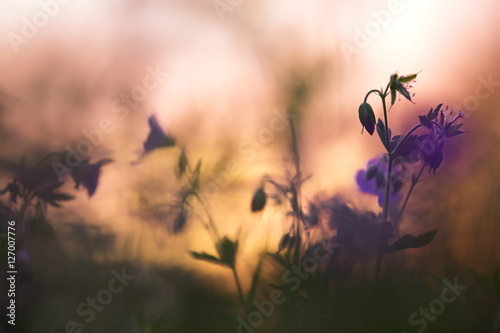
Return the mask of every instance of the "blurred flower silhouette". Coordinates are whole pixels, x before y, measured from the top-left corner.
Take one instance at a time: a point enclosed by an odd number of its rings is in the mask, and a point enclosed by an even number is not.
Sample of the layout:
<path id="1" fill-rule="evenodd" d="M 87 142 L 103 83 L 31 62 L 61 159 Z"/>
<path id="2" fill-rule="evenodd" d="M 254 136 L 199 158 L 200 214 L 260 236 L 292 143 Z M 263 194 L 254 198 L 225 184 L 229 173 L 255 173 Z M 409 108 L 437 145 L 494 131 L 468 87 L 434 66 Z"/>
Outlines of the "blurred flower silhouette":
<path id="1" fill-rule="evenodd" d="M 88 159 L 83 161 L 71 172 L 71 176 L 75 183 L 75 188 L 78 189 L 80 185 L 87 189 L 88 194 L 90 198 L 95 193 L 98 183 L 101 166 L 109 163 L 114 161 L 108 158 L 99 160 L 96 164 L 90 164 Z"/>
<path id="2" fill-rule="evenodd" d="M 143 144 L 144 150 L 141 155 L 137 161 L 130 163 L 135 164 L 139 162 L 144 156 L 154 150 L 159 148 L 163 148 L 175 146 L 175 139 L 172 135 L 167 135 L 160 126 L 155 115 L 151 115 L 148 120 L 150 131 L 146 140 Z"/>
<path id="3" fill-rule="evenodd" d="M 143 144 L 144 148 L 144 154 L 146 154 L 157 148 L 170 147 L 175 145 L 175 139 L 171 136 L 167 136 L 159 125 L 155 115 L 152 115 L 148 120 L 150 128 L 150 132 L 145 143 Z"/>
<path id="4" fill-rule="evenodd" d="M 358 170 L 356 177 L 356 181 L 361 191 L 370 194 L 377 195 L 378 199 L 378 203 L 380 207 L 383 207 L 384 196 L 385 192 L 387 168 L 388 168 L 386 156 L 381 157 L 377 157 L 370 160 L 367 164 L 367 169 Z M 391 182 L 391 189 L 390 202 L 399 202 L 402 198 L 400 191 L 403 185 L 403 177 L 395 165 L 392 169 Z"/>
<path id="5" fill-rule="evenodd" d="M 424 164 L 429 167 L 429 171 L 435 172 L 442 162 L 444 157 L 444 153 L 443 151 L 445 140 L 460 135 L 467 132 L 460 129 L 463 126 L 465 118 L 465 114 L 460 110 L 455 116 L 453 111 L 449 111 L 447 106 L 446 111 L 440 110 L 441 104 L 435 110 L 431 110 L 426 116 L 419 116 L 420 123 L 419 124 L 431 130 L 429 134 L 418 136 L 417 142 Z M 439 121 L 436 120 L 439 114 Z"/>

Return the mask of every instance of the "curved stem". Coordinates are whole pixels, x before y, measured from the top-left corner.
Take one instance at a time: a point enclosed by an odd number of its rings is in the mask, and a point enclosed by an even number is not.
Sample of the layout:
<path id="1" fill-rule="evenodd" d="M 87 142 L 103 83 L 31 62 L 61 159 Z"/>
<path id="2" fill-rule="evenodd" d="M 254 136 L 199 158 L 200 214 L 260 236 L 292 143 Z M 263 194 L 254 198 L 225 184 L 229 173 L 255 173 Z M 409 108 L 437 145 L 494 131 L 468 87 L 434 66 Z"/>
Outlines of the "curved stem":
<path id="1" fill-rule="evenodd" d="M 393 151 L 396 152 L 399 147 L 407 140 L 410 135 L 422 126 L 421 124 L 417 124 L 405 134 L 401 140 L 400 139 L 398 143 L 396 146 Z"/>
<path id="2" fill-rule="evenodd" d="M 54 152 L 52 153 L 50 153 L 42 158 L 43 159 L 40 159 L 34 167 L 34 169 L 38 168 L 42 163 L 43 162 L 47 159 L 53 156 L 60 156 L 64 155 L 62 153 Z"/>
<path id="3" fill-rule="evenodd" d="M 372 93 L 380 93 L 378 94 L 382 96 L 381 93 L 381 91 L 377 89 L 373 89 L 369 91 L 366 95 L 364 99 L 364 103 L 368 102 L 367 101 L 368 96 Z"/>
<path id="4" fill-rule="evenodd" d="M 240 281 L 238 276 L 237 271 L 234 265 L 232 265 L 231 268 L 233 272 L 234 277 L 237 288 L 239 298 L 241 303 L 244 308 L 246 314 L 247 313 L 248 315 L 248 310 L 244 298 Z"/>
<path id="5" fill-rule="evenodd" d="M 425 164 L 423 164 L 416 178 L 413 179 L 412 182 L 411 186 L 406 196 L 400 211 L 393 227 L 393 230 L 395 230 L 401 218 L 408 201 L 411 194 L 415 186 L 419 181 L 421 175 L 425 167 Z"/>

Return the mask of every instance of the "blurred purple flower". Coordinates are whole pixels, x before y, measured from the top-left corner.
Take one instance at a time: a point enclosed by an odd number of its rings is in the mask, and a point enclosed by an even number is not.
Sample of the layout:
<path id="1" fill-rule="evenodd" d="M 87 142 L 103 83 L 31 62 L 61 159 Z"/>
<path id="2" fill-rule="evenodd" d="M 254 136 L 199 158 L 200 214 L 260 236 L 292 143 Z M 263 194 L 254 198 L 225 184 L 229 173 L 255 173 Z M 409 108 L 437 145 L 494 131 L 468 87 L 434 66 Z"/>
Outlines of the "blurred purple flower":
<path id="1" fill-rule="evenodd" d="M 143 144 L 144 148 L 144 154 L 146 154 L 157 148 L 170 147 L 175 145 L 175 139 L 171 136 L 167 136 L 160 126 L 157 120 L 155 115 L 151 115 L 148 120 L 150 128 L 150 132 L 145 143 Z"/>
<path id="2" fill-rule="evenodd" d="M 420 116 L 420 123 L 431 130 L 430 134 L 426 135 L 422 135 L 418 137 L 418 145 L 421 151 L 422 158 L 425 164 L 429 167 L 429 171 L 435 172 L 442 163 L 444 156 L 443 150 L 445 141 L 450 138 L 463 134 L 466 132 L 460 129 L 463 126 L 465 118 L 465 114 L 461 111 L 454 115 L 452 111 L 448 112 L 448 106 L 445 113 L 443 110 L 438 111 L 441 105 L 433 112 L 429 112 L 428 116 Z"/>
<path id="3" fill-rule="evenodd" d="M 356 181 L 360 190 L 364 193 L 377 195 L 378 199 L 378 203 L 380 207 L 383 207 L 386 183 L 387 168 L 388 168 L 385 157 L 377 157 L 370 160 L 367 164 L 367 169 L 358 170 L 356 177 Z M 396 171 L 396 167 L 393 167 L 393 174 L 391 178 L 391 192 L 389 200 L 391 202 L 399 202 L 402 198 L 401 192 L 399 192 L 403 185 L 403 180 Z"/>
<path id="4" fill-rule="evenodd" d="M 75 183 L 75 188 L 78 189 L 81 185 L 87 189 L 90 198 L 95 192 L 98 184 L 101 166 L 109 163 L 114 160 L 108 159 L 100 159 L 97 163 L 93 164 L 89 164 L 88 159 L 83 161 L 80 165 L 71 172 L 71 176 Z"/>

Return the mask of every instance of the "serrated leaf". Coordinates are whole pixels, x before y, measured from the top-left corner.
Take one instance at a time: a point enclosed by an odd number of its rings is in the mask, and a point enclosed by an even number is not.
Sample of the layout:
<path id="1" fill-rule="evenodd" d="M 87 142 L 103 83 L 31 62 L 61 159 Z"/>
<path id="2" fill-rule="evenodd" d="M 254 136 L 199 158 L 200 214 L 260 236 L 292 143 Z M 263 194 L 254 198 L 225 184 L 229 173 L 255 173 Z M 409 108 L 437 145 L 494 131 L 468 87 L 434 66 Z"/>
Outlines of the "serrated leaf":
<path id="1" fill-rule="evenodd" d="M 409 248 L 418 248 L 422 247 L 431 243 L 435 236 L 438 230 L 433 230 L 415 237 L 415 236 L 408 234 L 403 236 L 388 247 L 386 252 L 393 252 L 403 250 Z"/>

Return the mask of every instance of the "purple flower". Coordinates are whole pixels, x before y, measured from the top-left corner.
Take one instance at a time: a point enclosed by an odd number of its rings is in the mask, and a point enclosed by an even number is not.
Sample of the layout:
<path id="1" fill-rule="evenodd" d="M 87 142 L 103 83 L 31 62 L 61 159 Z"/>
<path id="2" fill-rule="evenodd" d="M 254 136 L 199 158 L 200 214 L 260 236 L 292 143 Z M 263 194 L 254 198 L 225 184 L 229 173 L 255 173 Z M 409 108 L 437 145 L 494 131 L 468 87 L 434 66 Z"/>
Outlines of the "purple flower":
<path id="1" fill-rule="evenodd" d="M 360 190 L 365 193 L 377 195 L 378 199 L 378 203 L 380 207 L 383 207 L 386 184 L 386 178 L 388 166 L 385 156 L 381 158 L 377 157 L 372 159 L 367 163 L 367 169 L 359 170 L 356 175 L 356 180 Z M 389 199 L 390 202 L 397 202 L 402 198 L 401 193 L 399 192 L 403 185 L 403 180 L 397 171 L 395 167 L 393 167 L 391 179 L 391 193 Z"/>
<path id="2" fill-rule="evenodd" d="M 160 126 L 157 120 L 155 115 L 151 115 L 148 120 L 150 128 L 150 132 L 145 143 L 143 144 L 144 148 L 144 154 L 146 154 L 157 148 L 170 147 L 175 145 L 175 139 L 171 136 L 167 136 Z"/>
<path id="3" fill-rule="evenodd" d="M 429 167 L 429 171 L 435 172 L 442 163 L 444 156 L 443 150 L 445 141 L 450 138 L 463 134 L 466 132 L 460 129 L 463 126 L 465 118 L 465 114 L 461 111 L 454 115 L 452 111 L 448 112 L 448 106 L 445 113 L 443 110 L 439 110 L 441 106 L 440 104 L 433 112 L 432 108 L 427 116 L 420 116 L 420 123 L 425 127 L 430 129 L 430 134 L 426 135 L 422 135 L 417 138 L 417 143 L 420 150 L 423 161 Z"/>
<path id="4" fill-rule="evenodd" d="M 396 74 L 391 75 L 390 82 L 391 102 L 391 106 L 395 103 L 396 95 L 397 91 L 412 103 L 411 96 L 408 90 L 412 87 L 410 84 L 417 77 L 418 73 L 405 76 L 399 76 L 396 72 Z"/>

